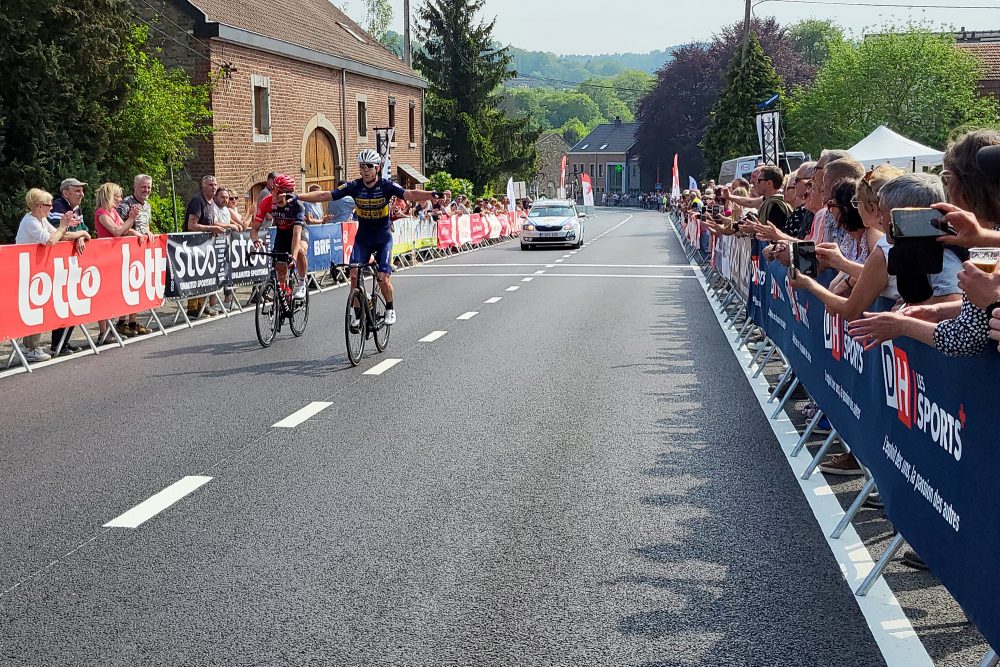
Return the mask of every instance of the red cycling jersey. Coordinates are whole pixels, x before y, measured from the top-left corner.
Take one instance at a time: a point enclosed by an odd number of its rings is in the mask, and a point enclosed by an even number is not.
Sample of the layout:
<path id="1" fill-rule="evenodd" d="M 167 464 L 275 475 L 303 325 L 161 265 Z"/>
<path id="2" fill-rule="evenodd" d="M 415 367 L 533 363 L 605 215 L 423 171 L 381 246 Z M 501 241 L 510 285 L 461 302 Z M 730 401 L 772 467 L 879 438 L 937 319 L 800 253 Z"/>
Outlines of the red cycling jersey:
<path id="1" fill-rule="evenodd" d="M 277 206 L 273 201 L 273 195 L 268 194 L 258 204 L 255 216 L 255 223 L 260 224 L 269 215 L 271 216 L 275 227 L 280 231 L 284 232 L 292 230 L 295 225 L 305 225 L 305 210 L 300 202 L 294 201 L 284 206 Z"/>

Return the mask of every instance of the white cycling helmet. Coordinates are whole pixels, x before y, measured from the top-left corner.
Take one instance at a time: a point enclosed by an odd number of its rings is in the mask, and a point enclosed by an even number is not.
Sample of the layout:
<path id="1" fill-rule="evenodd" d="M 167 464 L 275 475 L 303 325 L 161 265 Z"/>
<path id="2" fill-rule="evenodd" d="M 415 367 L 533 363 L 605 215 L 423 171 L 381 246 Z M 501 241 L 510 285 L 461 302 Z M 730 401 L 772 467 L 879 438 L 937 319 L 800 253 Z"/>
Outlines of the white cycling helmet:
<path id="1" fill-rule="evenodd" d="M 360 151 L 357 158 L 358 164 L 375 164 L 377 165 L 381 163 L 381 157 L 378 152 L 372 149 L 365 149 Z"/>

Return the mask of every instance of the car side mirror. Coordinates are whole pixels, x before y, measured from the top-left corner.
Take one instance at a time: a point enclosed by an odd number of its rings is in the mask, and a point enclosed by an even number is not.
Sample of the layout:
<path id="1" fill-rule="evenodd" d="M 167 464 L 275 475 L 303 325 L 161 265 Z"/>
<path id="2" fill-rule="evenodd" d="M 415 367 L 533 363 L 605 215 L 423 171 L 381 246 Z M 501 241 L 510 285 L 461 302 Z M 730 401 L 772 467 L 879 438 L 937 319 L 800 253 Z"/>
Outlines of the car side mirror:
<path id="1" fill-rule="evenodd" d="M 579 212 L 578 217 L 582 219 L 587 217 L 587 214 L 585 213 L 580 213 Z"/>

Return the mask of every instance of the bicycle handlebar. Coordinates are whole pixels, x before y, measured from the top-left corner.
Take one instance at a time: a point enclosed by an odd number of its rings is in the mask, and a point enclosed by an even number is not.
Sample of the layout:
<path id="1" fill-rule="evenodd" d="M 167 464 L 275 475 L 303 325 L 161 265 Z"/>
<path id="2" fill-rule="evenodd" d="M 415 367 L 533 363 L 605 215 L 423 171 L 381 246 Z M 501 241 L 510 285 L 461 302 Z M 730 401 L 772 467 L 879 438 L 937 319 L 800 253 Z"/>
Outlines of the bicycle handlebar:
<path id="1" fill-rule="evenodd" d="M 251 251 L 247 255 L 267 256 L 283 262 L 290 262 L 292 256 L 288 253 L 278 253 L 263 251 Z"/>

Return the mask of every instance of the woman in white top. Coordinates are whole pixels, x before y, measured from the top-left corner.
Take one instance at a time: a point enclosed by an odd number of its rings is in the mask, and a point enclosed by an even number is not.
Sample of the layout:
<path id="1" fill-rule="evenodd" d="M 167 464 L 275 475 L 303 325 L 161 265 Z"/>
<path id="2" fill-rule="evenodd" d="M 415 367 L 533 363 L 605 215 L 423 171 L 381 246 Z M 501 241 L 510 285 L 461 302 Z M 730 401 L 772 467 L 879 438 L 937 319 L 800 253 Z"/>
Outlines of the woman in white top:
<path id="1" fill-rule="evenodd" d="M 47 216 L 53 205 L 53 198 L 51 194 L 38 188 L 32 188 L 27 193 L 25 200 L 28 211 L 21 220 L 15 239 L 16 244 L 40 244 L 51 246 L 65 239 L 68 229 L 78 223 L 74 217 L 63 215 L 57 228 L 47 221 Z M 52 358 L 40 347 L 39 343 L 42 333 L 23 337 L 24 356 L 30 362 L 45 361 Z"/>

